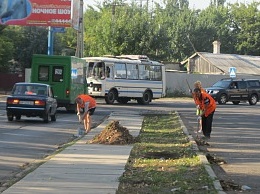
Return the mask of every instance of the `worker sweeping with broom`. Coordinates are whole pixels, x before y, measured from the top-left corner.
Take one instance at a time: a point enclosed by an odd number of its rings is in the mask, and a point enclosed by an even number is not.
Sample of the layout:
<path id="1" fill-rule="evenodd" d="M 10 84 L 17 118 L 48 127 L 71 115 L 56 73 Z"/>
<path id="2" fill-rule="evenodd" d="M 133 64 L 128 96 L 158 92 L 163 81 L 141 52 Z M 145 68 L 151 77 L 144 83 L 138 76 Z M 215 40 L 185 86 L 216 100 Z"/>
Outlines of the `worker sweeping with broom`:
<path id="1" fill-rule="evenodd" d="M 198 126 L 197 133 L 201 133 L 202 131 L 202 120 L 200 115 L 201 115 L 202 110 L 200 109 L 199 102 L 194 92 L 193 94 L 191 91 L 195 104 L 196 104 L 196 115 L 198 116 L 197 120 L 198 122 Z M 202 85 L 200 81 L 196 81 L 194 84 L 194 88 L 198 88 L 200 89 L 202 93 L 206 93 L 206 92 L 202 87 Z"/>
<path id="2" fill-rule="evenodd" d="M 201 117 L 202 121 L 202 131 L 204 136 L 203 139 L 205 144 L 207 144 L 207 142 L 210 138 L 211 133 L 212 129 L 213 116 L 216 109 L 216 103 L 214 99 L 208 93 L 204 92 L 199 88 L 195 88 L 193 92 L 194 92 L 194 96 L 197 100 L 196 102 L 198 105 L 201 112 L 199 116 Z"/>
<path id="3" fill-rule="evenodd" d="M 195 95 L 195 94 L 190 87 L 190 86 L 187 79 L 186 80 L 187 84 L 188 84 L 190 94 L 191 93 L 195 103 L 196 107 L 196 115 L 198 116 L 197 119 L 198 126 L 197 124 L 197 129 L 196 133 L 200 133 L 202 132 L 202 120 L 200 115 L 202 111 L 201 110 L 199 106 L 199 102 L 196 96 Z M 194 88 L 198 88 L 200 89 L 202 93 L 206 93 L 206 92 L 202 87 L 202 85 L 200 81 L 196 81 L 195 83 L 194 81 Z M 198 138 L 198 134 L 197 135 Z"/>

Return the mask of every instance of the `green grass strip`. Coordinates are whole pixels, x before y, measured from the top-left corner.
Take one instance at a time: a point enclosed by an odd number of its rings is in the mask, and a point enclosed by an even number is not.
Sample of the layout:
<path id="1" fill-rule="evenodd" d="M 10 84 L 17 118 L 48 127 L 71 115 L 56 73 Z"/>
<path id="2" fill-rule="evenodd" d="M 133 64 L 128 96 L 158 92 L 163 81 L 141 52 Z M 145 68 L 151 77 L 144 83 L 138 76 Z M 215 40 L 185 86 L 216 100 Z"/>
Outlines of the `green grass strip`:
<path id="1" fill-rule="evenodd" d="M 196 153 L 192 148 L 192 146 L 187 137 L 183 132 L 176 114 L 172 113 L 173 114 L 161 115 L 146 115 L 144 119 L 142 128 L 135 144 L 134 145 L 127 163 L 125 171 L 119 180 L 120 182 L 117 194 L 170 194 L 174 193 L 211 194 L 217 194 L 213 184 L 213 180 L 209 176 Z"/>

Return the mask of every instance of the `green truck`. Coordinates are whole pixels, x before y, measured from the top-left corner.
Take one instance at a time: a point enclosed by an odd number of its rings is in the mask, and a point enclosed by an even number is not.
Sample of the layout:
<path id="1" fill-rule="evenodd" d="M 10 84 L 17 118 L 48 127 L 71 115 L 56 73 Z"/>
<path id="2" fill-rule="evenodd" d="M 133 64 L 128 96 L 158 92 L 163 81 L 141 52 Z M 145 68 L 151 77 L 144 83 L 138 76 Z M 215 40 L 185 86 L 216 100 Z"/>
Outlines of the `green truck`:
<path id="1" fill-rule="evenodd" d="M 86 73 L 86 63 L 83 59 L 72 56 L 45 55 L 35 54 L 32 59 L 31 76 L 31 82 L 38 83 L 45 83 L 51 85 L 53 89 L 54 93 L 54 97 L 57 99 L 58 107 L 65 107 L 67 111 L 75 111 L 75 98 L 80 94 L 88 94 L 87 88 Z"/>

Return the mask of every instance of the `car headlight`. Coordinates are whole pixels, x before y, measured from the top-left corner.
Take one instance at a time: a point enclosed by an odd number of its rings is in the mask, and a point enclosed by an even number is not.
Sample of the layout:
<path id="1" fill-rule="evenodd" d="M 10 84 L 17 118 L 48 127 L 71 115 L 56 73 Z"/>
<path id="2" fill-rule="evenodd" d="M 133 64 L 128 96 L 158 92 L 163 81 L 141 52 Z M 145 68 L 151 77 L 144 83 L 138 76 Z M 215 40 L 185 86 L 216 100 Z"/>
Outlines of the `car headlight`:
<path id="1" fill-rule="evenodd" d="M 216 94 L 220 91 L 219 90 L 216 90 L 212 91 L 212 94 Z"/>

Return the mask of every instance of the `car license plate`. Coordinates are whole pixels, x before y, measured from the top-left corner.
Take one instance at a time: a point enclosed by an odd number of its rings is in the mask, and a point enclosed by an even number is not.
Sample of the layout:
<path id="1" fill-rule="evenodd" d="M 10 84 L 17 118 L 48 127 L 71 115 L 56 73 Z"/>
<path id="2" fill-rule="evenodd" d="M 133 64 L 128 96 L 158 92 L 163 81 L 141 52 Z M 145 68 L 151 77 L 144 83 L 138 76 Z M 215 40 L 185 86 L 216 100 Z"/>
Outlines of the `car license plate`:
<path id="1" fill-rule="evenodd" d="M 34 104 L 34 101 L 20 101 L 19 104 L 32 105 Z"/>

